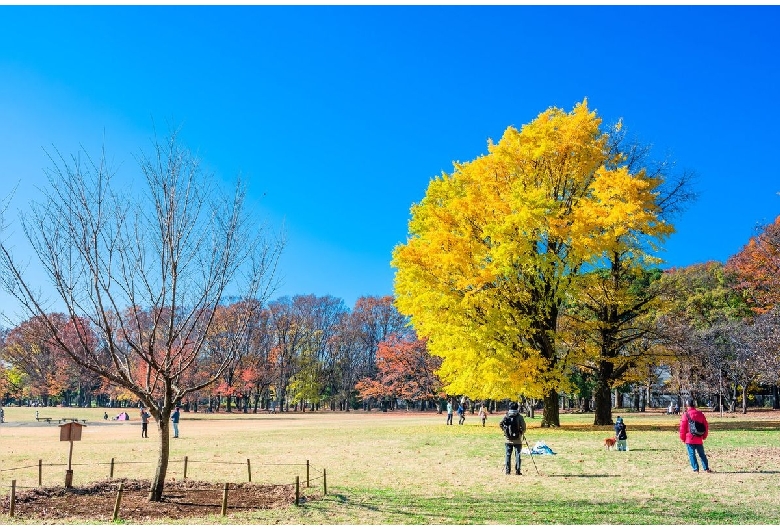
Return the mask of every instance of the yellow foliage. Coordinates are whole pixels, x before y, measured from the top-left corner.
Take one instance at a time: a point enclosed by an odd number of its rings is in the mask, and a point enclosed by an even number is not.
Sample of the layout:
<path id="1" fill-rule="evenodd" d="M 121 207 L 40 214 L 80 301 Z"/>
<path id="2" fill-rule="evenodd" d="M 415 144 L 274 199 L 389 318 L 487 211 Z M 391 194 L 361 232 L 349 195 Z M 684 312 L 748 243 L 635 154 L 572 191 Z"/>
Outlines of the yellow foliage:
<path id="1" fill-rule="evenodd" d="M 398 310 L 409 317 L 419 336 L 428 338 L 429 351 L 443 360 L 439 375 L 451 394 L 467 394 L 476 398 L 541 397 L 549 390 L 563 387 L 563 368 L 556 347 L 556 314 L 566 296 L 571 296 L 570 278 L 583 267 L 615 252 L 635 251 L 638 259 L 652 259 L 640 250 L 647 237 L 663 239 L 673 228 L 659 220 L 656 199 L 657 181 L 619 166 L 620 156 L 610 158 L 606 134 L 600 130 L 601 121 L 584 100 L 568 112 L 552 107 L 518 130 L 509 126 L 498 143 L 488 142 L 488 154 L 469 162 L 454 164 L 453 172 L 432 179 L 422 201 L 412 206 L 408 240 L 394 249 L 392 264 L 396 269 L 394 285 Z"/>

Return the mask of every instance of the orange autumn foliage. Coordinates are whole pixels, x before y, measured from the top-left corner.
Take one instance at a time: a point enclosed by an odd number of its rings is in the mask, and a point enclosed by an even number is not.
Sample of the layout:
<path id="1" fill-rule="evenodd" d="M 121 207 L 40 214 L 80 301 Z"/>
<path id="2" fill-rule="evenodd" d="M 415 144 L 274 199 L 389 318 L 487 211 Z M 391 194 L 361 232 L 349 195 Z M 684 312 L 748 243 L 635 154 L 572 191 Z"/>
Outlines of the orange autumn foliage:
<path id="1" fill-rule="evenodd" d="M 742 292 L 756 313 L 765 313 L 780 303 L 780 216 L 773 223 L 766 226 L 761 233 L 754 237 L 736 254 L 729 259 L 726 265 L 726 271 L 733 274 L 734 286 Z"/>
<path id="2" fill-rule="evenodd" d="M 362 398 L 378 398 L 403 399 L 409 401 L 425 400 L 434 398 L 441 388 L 441 382 L 435 374 L 441 363 L 440 359 L 432 356 L 427 352 L 427 341 L 393 335 L 379 344 L 376 359 L 377 373 L 374 378 L 365 378 L 358 382 L 355 388 Z"/>

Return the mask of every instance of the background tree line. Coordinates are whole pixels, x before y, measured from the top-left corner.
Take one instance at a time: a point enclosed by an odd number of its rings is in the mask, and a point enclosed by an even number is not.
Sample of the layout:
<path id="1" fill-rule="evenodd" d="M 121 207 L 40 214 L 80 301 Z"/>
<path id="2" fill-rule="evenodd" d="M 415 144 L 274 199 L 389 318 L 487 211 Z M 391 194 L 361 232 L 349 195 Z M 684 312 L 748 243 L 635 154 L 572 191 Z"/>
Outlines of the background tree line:
<path id="1" fill-rule="evenodd" d="M 198 358 L 181 375 L 182 380 L 197 380 L 224 364 L 220 376 L 208 386 L 193 392 L 180 403 L 188 410 L 213 412 L 222 410 L 246 412 L 326 409 L 344 411 L 375 406 L 394 407 L 399 400 L 404 400 L 410 408 L 423 407 L 440 394 L 441 383 L 434 374 L 437 364 L 394 307 L 392 297 L 363 297 L 349 310 L 340 299 L 330 296 L 299 295 L 277 299 L 255 313 L 249 325 L 236 328 L 234 315 L 242 302 L 216 307 L 213 327 Z M 13 400 L 46 406 L 57 404 L 69 406 L 136 406 L 137 398 L 125 388 L 79 366 L 62 350 L 39 318 L 33 318 L 2 334 L 0 390 L 5 401 Z M 63 314 L 53 314 L 48 317 L 60 327 L 66 336 L 70 322 Z M 233 355 L 228 350 L 230 343 L 243 345 Z"/>

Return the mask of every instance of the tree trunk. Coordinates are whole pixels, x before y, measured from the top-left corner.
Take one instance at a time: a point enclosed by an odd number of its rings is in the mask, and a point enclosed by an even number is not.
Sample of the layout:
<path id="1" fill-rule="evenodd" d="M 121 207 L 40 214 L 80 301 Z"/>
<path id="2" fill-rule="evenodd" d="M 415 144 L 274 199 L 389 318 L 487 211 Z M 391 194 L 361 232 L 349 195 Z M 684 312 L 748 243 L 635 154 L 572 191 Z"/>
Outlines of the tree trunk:
<path id="1" fill-rule="evenodd" d="M 594 425 L 600 426 L 605 425 L 613 425 L 611 414 L 611 403 L 612 399 L 611 388 L 612 375 L 614 367 L 612 363 L 607 361 L 602 360 L 599 364 L 596 383 L 594 391 L 595 411 Z"/>
<path id="2" fill-rule="evenodd" d="M 557 390 L 549 390 L 545 396 L 543 401 L 544 403 L 543 417 L 541 427 L 560 427 L 559 410 L 559 402 Z"/>
<path id="3" fill-rule="evenodd" d="M 169 419 L 171 406 L 169 406 L 162 409 L 160 418 L 157 420 L 158 432 L 160 447 L 155 475 L 150 487 L 149 496 L 148 500 L 154 502 L 160 502 L 162 498 L 164 486 L 169 460 L 169 452 L 170 448 L 169 441 L 169 436 L 170 426 Z"/>
<path id="4" fill-rule="evenodd" d="M 773 404 L 772 409 L 776 410 L 780 409 L 780 386 L 778 385 L 772 385 L 773 399 Z"/>
<path id="5" fill-rule="evenodd" d="M 743 414 L 747 414 L 747 384 L 743 384 L 742 395 L 742 412 Z"/>
<path id="6" fill-rule="evenodd" d="M 736 384 L 732 384 L 734 385 L 730 385 L 729 408 L 729 412 L 733 414 L 736 410 L 737 394 Z"/>

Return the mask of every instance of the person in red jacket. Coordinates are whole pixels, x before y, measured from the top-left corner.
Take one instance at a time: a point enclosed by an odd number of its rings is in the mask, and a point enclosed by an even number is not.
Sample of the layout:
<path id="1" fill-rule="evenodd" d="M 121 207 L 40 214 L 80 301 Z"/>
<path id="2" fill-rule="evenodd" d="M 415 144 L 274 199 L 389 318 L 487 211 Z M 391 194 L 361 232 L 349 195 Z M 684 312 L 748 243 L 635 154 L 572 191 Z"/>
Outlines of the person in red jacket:
<path id="1" fill-rule="evenodd" d="M 709 433 L 709 426 L 705 416 L 702 412 L 695 408 L 695 403 L 693 398 L 687 398 L 685 402 L 686 412 L 682 415 L 679 430 L 679 434 L 680 438 L 686 445 L 691 466 L 694 472 L 699 472 L 699 464 L 696 457 L 698 455 L 704 472 L 712 472 L 708 464 L 708 460 L 704 451 L 703 442 L 707 437 Z M 704 433 L 700 436 L 695 435 L 690 432 L 689 423 L 689 419 L 704 424 Z"/>

